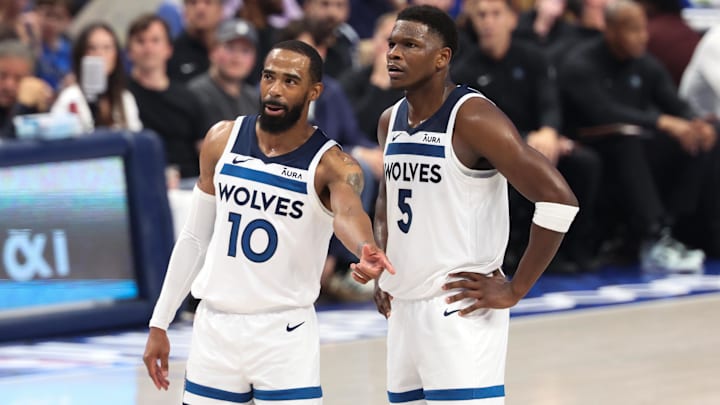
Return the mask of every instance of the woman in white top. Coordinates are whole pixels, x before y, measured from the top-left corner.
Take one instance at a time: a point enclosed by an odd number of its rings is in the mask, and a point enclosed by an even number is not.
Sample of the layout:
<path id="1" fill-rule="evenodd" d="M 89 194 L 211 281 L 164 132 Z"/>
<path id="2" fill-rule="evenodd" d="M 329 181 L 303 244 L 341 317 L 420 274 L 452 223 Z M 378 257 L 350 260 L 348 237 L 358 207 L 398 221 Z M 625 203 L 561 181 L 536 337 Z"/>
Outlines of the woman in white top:
<path id="1" fill-rule="evenodd" d="M 74 43 L 72 59 L 74 72 L 78 83 L 83 83 L 83 66 L 82 61 L 84 56 L 97 56 L 103 58 L 107 83 L 105 92 L 97 96 L 94 111 L 91 107 L 83 90 L 78 84 L 74 84 L 62 90 L 50 112 L 68 112 L 77 114 L 85 132 L 91 132 L 96 127 L 106 127 L 118 129 L 127 129 L 134 132 L 142 130 L 142 124 L 139 118 L 138 107 L 132 94 L 127 90 L 125 73 L 121 59 L 119 42 L 117 37 L 110 26 L 104 23 L 94 23 L 87 26 L 79 35 Z"/>

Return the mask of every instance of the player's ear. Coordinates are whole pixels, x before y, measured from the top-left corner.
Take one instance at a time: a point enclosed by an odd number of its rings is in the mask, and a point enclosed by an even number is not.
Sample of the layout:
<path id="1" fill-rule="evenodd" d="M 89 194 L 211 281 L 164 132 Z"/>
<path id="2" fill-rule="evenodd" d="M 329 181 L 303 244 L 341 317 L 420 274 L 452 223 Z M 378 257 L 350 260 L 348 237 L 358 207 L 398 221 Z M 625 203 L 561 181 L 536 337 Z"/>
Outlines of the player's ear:
<path id="1" fill-rule="evenodd" d="M 438 52 L 436 60 L 436 69 L 441 70 L 448 66 L 452 57 L 452 50 L 448 47 L 442 47 Z"/>
<path id="2" fill-rule="evenodd" d="M 319 81 L 311 85 L 309 93 L 309 99 L 310 101 L 314 101 L 318 99 L 322 92 L 324 88 L 324 85 Z"/>

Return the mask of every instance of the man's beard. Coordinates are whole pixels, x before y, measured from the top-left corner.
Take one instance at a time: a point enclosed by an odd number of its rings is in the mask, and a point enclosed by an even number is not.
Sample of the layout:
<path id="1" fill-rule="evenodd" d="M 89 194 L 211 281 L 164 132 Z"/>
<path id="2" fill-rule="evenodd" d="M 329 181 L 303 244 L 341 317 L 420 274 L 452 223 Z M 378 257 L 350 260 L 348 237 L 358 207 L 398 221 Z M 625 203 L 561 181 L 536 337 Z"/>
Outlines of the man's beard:
<path id="1" fill-rule="evenodd" d="M 305 101 L 293 106 L 290 108 L 285 104 L 272 100 L 266 101 L 261 101 L 261 111 L 258 121 L 261 129 L 271 133 L 278 133 L 283 132 L 289 129 L 298 122 L 303 112 Z M 285 114 L 280 116 L 269 116 L 264 113 L 266 104 L 275 107 L 281 107 L 285 109 Z"/>

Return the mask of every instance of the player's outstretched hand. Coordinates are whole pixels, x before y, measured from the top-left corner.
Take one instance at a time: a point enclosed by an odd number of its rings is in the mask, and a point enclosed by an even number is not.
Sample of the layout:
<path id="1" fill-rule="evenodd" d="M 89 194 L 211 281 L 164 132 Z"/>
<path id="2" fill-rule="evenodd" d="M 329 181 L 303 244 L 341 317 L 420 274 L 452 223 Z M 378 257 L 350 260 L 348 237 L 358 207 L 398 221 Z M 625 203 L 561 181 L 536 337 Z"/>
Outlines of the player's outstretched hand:
<path id="1" fill-rule="evenodd" d="M 385 269 L 391 274 L 395 274 L 395 270 L 383 251 L 376 246 L 368 244 L 363 245 L 363 246 L 359 263 L 355 263 L 351 264 L 352 276 L 354 280 L 362 284 L 366 284 L 369 280 L 377 279 Z"/>
<path id="2" fill-rule="evenodd" d="M 378 283 L 376 283 L 373 298 L 379 313 L 383 315 L 386 319 L 389 318 L 391 311 L 391 302 L 393 298 L 390 294 L 380 289 Z"/>
<path id="3" fill-rule="evenodd" d="M 160 389 L 168 390 L 169 384 L 168 376 L 169 372 L 168 360 L 169 356 L 170 346 L 166 331 L 152 326 L 149 333 L 143 358 L 146 367 L 149 375 L 156 387 Z"/>
<path id="4" fill-rule="evenodd" d="M 511 284 L 499 271 L 495 271 L 492 276 L 471 272 L 461 272 L 449 274 L 449 277 L 462 279 L 445 283 L 442 290 L 461 290 L 457 293 L 446 298 L 447 303 L 451 303 L 468 298 L 475 299 L 473 304 L 460 310 L 459 315 L 466 315 L 476 310 L 483 308 L 493 308 L 497 309 L 513 307 L 519 300 L 512 291 Z"/>

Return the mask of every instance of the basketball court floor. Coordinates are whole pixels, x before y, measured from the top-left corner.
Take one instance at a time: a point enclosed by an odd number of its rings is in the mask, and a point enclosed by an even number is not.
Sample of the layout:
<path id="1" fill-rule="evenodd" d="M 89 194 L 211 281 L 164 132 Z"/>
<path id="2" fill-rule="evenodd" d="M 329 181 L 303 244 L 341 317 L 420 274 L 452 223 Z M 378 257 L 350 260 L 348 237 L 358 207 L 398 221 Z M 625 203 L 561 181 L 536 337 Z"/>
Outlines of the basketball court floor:
<path id="1" fill-rule="evenodd" d="M 720 404 L 720 263 L 711 263 L 702 276 L 660 277 L 642 276 L 634 268 L 610 268 L 597 273 L 577 276 L 544 275 L 528 297 L 512 311 L 506 383 L 507 405 L 583 405 L 602 404 L 705 405 Z M 180 322 L 171 327 L 170 391 L 158 392 L 146 375 L 141 358 L 146 336 L 144 329 L 114 332 L 109 334 L 0 345 L 0 405 L 135 405 L 180 404 L 184 363 L 190 343 L 190 324 Z M 328 405 L 373 405 L 388 404 L 385 389 L 385 321 L 369 304 L 319 307 L 324 403 Z"/>

